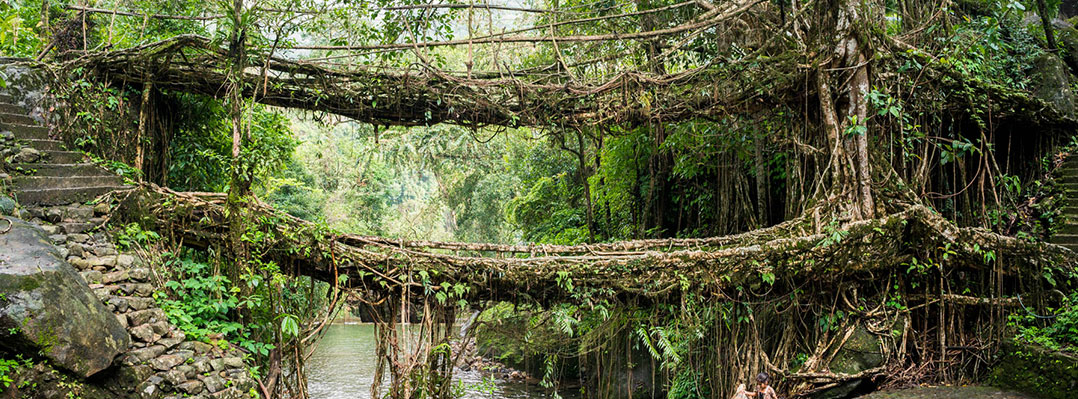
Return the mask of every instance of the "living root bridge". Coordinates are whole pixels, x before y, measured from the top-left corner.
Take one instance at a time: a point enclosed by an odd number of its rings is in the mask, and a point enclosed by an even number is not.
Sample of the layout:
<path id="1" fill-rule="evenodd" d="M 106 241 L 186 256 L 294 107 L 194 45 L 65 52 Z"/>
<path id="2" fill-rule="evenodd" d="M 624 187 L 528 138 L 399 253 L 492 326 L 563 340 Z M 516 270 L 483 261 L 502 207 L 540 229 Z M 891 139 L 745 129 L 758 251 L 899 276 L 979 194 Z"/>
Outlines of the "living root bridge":
<path id="1" fill-rule="evenodd" d="M 410 126 L 448 123 L 472 127 L 493 126 L 578 126 L 621 123 L 639 125 L 655 120 L 671 121 L 715 117 L 739 107 L 767 107 L 760 94 L 748 89 L 751 81 L 760 87 L 773 87 L 776 94 L 789 92 L 799 83 L 794 58 L 776 56 L 767 66 L 732 78 L 729 72 L 716 68 L 660 76 L 630 70 L 597 84 L 578 84 L 565 81 L 546 81 L 521 74 L 471 74 L 466 76 L 423 66 L 407 68 L 386 68 L 358 65 L 356 70 L 340 70 L 309 62 L 259 54 L 251 59 L 251 67 L 242 74 L 244 96 L 268 105 L 336 114 L 362 122 L 387 126 Z M 152 81 L 155 88 L 220 97 L 227 86 L 227 51 L 214 45 L 208 38 L 195 35 L 181 35 L 169 39 L 123 50 L 86 54 L 68 63 L 70 67 L 85 67 L 110 80 L 132 83 Z M 647 105 L 638 101 L 638 94 L 651 93 Z"/>
<path id="2" fill-rule="evenodd" d="M 767 369 L 780 377 L 780 389 L 799 397 L 826 389 L 855 386 L 861 383 L 956 382 L 982 377 L 1006 332 L 1006 315 L 1027 305 L 1036 312 L 1054 304 L 1048 277 L 1056 287 L 1075 285 L 1076 254 L 1062 247 L 1003 236 L 981 229 L 960 228 L 923 206 L 910 206 L 886 216 L 819 231 L 805 218 L 733 236 L 696 239 L 645 240 L 575 246 L 486 244 L 407 241 L 335 233 L 286 215 L 255 201 L 248 208 L 251 221 L 252 252 L 278 263 L 285 272 L 337 283 L 339 274 L 349 276 L 343 287 L 358 295 L 377 319 L 381 336 L 377 358 L 388 360 L 394 383 L 389 388 L 392 397 L 406 397 L 420 385 L 432 392 L 446 389 L 453 368 L 447 354 L 429 352 L 451 338 L 442 327 L 453 323 L 458 298 L 478 307 L 486 300 L 547 304 L 575 303 L 587 306 L 605 302 L 655 310 L 691 307 L 687 315 L 656 316 L 655 324 L 667 317 L 698 327 L 700 350 L 689 351 L 684 363 L 708 378 L 712 398 L 727 398 L 736 384 L 752 377 L 747 373 Z M 121 208 L 125 215 L 152 224 L 182 245 L 206 247 L 227 242 L 228 228 L 223 194 L 179 193 L 146 184 L 130 193 Z M 423 311 L 424 331 L 433 331 L 419 351 L 407 356 L 393 325 L 407 316 L 407 305 Z M 606 336 L 588 338 L 595 342 L 613 342 L 612 348 L 625 348 L 625 334 L 641 334 L 615 325 Z M 415 370 L 428 370 L 427 377 L 413 379 Z"/>
<path id="3" fill-rule="evenodd" d="M 402 289 L 411 286 L 426 286 L 428 295 L 442 289 L 442 283 L 470 286 L 467 299 L 553 302 L 572 302 L 580 295 L 669 303 L 689 293 L 718 298 L 736 297 L 736 288 L 757 285 L 766 279 L 796 286 L 811 282 L 830 282 L 907 270 L 909 261 L 946 248 L 945 262 L 939 266 L 962 270 L 985 270 L 987 256 L 1008 261 L 993 265 L 1008 275 L 1051 268 L 1073 272 L 1078 261 L 1074 253 L 1056 245 L 1031 242 L 975 228 L 960 228 L 923 206 L 914 206 L 881 218 L 854 222 L 840 228 L 818 232 L 804 219 L 796 219 L 768 228 L 732 236 L 697 239 L 664 239 L 570 246 L 546 245 L 506 245 L 396 240 L 331 232 L 263 205 L 252 206 L 257 231 L 265 238 L 260 250 L 290 272 L 333 282 L 335 276 L 348 274 L 350 287 L 379 291 Z M 177 242 L 203 247 L 224 241 L 227 231 L 223 194 L 181 193 L 145 185 L 128 203 L 154 215 L 161 231 L 169 231 Z"/>
<path id="4" fill-rule="evenodd" d="M 411 126 L 447 123 L 478 128 L 484 126 L 578 127 L 621 124 L 631 126 L 696 119 L 718 120 L 730 115 L 768 110 L 780 105 L 800 104 L 806 95 L 815 95 L 810 72 L 820 60 L 808 59 L 794 52 L 783 52 L 760 59 L 733 60 L 670 74 L 654 74 L 642 71 L 624 71 L 601 82 L 580 83 L 563 76 L 529 75 L 527 71 L 460 74 L 423 65 L 400 68 L 357 65 L 347 71 L 318 63 L 263 54 L 251 55 L 250 66 L 241 76 L 243 96 L 268 105 L 329 113 L 380 126 Z M 121 50 L 83 54 L 65 65 L 65 70 L 80 67 L 95 71 L 103 78 L 127 84 L 153 82 L 154 88 L 218 97 L 223 96 L 228 86 L 227 51 L 199 35 L 180 35 L 169 39 Z M 969 103 L 972 98 L 989 98 L 988 111 L 999 122 L 1009 121 L 1071 130 L 1078 122 L 1028 92 L 1011 90 L 966 77 L 952 66 L 937 61 L 932 55 L 894 39 L 885 39 L 884 44 L 893 50 L 897 61 L 908 59 L 924 66 L 924 73 L 914 71 L 912 77 L 941 83 L 946 93 L 946 108 L 961 113 L 978 113 L 975 108 L 986 105 Z"/>

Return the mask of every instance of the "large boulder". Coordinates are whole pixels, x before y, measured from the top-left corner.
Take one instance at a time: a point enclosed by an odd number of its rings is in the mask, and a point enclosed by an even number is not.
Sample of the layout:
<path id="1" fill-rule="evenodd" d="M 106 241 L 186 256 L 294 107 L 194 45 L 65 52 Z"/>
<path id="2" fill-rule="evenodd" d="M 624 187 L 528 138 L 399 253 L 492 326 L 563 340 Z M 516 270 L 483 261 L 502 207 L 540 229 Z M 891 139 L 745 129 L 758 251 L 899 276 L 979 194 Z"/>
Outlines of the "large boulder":
<path id="1" fill-rule="evenodd" d="M 115 358 L 127 348 L 131 338 L 112 312 L 107 310 L 71 265 L 61 258 L 56 247 L 50 243 L 44 231 L 21 220 L 9 217 L 11 230 L 0 235 L 0 349 L 20 353 L 33 353 L 43 355 L 56 365 L 83 377 L 89 377 L 109 367 Z"/>
<path id="2" fill-rule="evenodd" d="M 884 355 L 880 338 L 871 332 L 863 325 L 859 324 L 841 348 L 837 352 L 829 364 L 830 371 L 837 373 L 851 375 L 860 373 L 867 370 L 882 366 L 884 362 Z"/>
<path id="3" fill-rule="evenodd" d="M 862 324 L 858 324 L 849 338 L 835 354 L 828 366 L 831 372 L 842 374 L 854 375 L 883 365 L 885 360 L 880 338 L 871 332 Z M 833 388 L 819 392 L 813 395 L 813 399 L 834 399 L 850 397 L 854 392 L 860 390 L 866 379 L 855 379 L 843 383 Z"/>
<path id="4" fill-rule="evenodd" d="M 1049 103 L 1058 111 L 1068 116 L 1074 117 L 1076 113 L 1076 102 L 1075 95 L 1071 88 L 1072 78 L 1069 69 L 1059 57 L 1050 53 L 1042 53 L 1034 59 L 1034 65 L 1031 75 L 1032 89 L 1035 96 Z"/>

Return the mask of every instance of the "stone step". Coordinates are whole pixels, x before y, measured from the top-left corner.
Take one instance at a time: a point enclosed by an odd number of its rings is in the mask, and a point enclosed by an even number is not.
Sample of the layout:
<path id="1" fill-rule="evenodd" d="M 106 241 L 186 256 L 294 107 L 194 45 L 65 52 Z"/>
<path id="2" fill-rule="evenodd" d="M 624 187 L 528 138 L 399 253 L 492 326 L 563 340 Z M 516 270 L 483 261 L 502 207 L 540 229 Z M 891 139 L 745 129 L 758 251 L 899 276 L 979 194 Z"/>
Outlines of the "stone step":
<path id="1" fill-rule="evenodd" d="M 39 123 L 29 116 L 25 114 L 13 113 L 8 113 L 0 112 L 0 123 L 16 124 L 29 125 L 36 125 Z"/>
<path id="2" fill-rule="evenodd" d="M 57 224 L 61 233 L 70 235 L 75 234 L 86 233 L 95 228 L 99 227 L 102 224 L 95 222 L 62 222 Z"/>
<path id="3" fill-rule="evenodd" d="M 1066 246 L 1067 245 L 1078 245 L 1078 234 L 1055 234 L 1049 241 L 1052 243 Z"/>
<path id="4" fill-rule="evenodd" d="M 5 93 L 0 93 L 0 102 L 8 103 L 12 103 L 14 102 L 14 98 L 9 94 Z"/>
<path id="5" fill-rule="evenodd" d="M 1065 184 L 1072 183 L 1078 183 L 1078 172 L 1075 172 L 1077 173 L 1067 175 L 1063 175 L 1060 179 L 1061 182 Z"/>
<path id="6" fill-rule="evenodd" d="M 130 188 L 130 186 L 99 186 L 95 187 L 59 188 L 44 189 L 22 190 L 16 191 L 16 196 L 20 204 L 24 206 L 43 205 L 58 205 L 87 202 L 97 197 L 112 191 L 120 190 Z"/>
<path id="7" fill-rule="evenodd" d="M 19 190 L 48 189 L 53 188 L 75 188 L 82 187 L 115 186 L 122 185 L 123 179 L 118 176 L 63 177 L 27 176 L 21 176 L 14 179 L 14 189 Z"/>
<path id="8" fill-rule="evenodd" d="M 19 114 L 25 114 L 27 111 L 22 107 L 18 105 L 12 104 L 10 103 L 0 102 L 0 112 L 4 113 Z"/>
<path id="9" fill-rule="evenodd" d="M 148 298 L 133 296 L 128 296 L 110 295 L 105 301 L 107 305 L 111 305 L 115 307 L 117 312 L 132 311 L 139 311 L 153 308 L 156 304 L 152 298 Z M 102 273 L 101 278 L 104 277 Z"/>
<path id="10" fill-rule="evenodd" d="M 82 163 L 86 157 L 82 152 L 68 151 L 43 151 L 46 156 L 46 162 L 50 163 L 63 164 Z"/>
<path id="11" fill-rule="evenodd" d="M 1057 232 L 1057 234 L 1078 235 L 1078 221 L 1073 221 L 1073 220 L 1069 222 L 1062 225 Z"/>
<path id="12" fill-rule="evenodd" d="M 0 130 L 7 130 L 12 132 L 17 139 L 26 140 L 50 140 L 48 128 L 42 126 L 34 125 L 6 124 L 2 124 Z"/>
<path id="13" fill-rule="evenodd" d="M 28 146 L 41 151 L 66 151 L 65 145 L 62 141 L 54 140 L 44 140 L 32 139 L 30 140 L 25 140 L 25 144 Z"/>
<path id="14" fill-rule="evenodd" d="M 34 176 L 53 177 L 71 177 L 82 176 L 86 177 L 93 176 L 112 176 L 113 174 L 95 164 L 89 163 L 62 164 L 52 163 L 39 163 L 33 164 L 23 163 L 11 164 L 16 170 L 20 170 Z"/>

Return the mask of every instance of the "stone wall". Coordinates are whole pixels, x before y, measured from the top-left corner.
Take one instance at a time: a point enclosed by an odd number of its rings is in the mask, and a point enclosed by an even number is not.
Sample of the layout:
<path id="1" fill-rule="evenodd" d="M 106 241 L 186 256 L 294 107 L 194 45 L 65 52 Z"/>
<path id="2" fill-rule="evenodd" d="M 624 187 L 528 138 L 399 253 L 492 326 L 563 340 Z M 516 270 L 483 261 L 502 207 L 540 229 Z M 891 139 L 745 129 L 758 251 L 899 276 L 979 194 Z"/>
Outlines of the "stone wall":
<path id="1" fill-rule="evenodd" d="M 107 203 L 94 205 L 82 204 L 21 209 L 20 215 L 38 225 L 57 248 L 57 252 L 74 268 L 104 306 L 130 334 L 130 344 L 116 360 L 105 377 L 82 382 L 82 389 L 88 392 L 104 391 L 111 397 L 137 398 L 238 398 L 256 395 L 255 382 L 245 367 L 242 350 L 187 339 L 185 333 L 169 322 L 164 311 L 158 307 L 152 295 L 159 289 L 152 282 L 153 267 L 135 253 L 120 253 L 100 227 L 111 208 Z M 27 378 L 56 375 L 48 367 L 25 371 Z M 17 394 L 33 397 L 52 397 L 49 393 L 38 389 L 25 390 Z M 49 385 L 34 384 L 41 388 Z"/>

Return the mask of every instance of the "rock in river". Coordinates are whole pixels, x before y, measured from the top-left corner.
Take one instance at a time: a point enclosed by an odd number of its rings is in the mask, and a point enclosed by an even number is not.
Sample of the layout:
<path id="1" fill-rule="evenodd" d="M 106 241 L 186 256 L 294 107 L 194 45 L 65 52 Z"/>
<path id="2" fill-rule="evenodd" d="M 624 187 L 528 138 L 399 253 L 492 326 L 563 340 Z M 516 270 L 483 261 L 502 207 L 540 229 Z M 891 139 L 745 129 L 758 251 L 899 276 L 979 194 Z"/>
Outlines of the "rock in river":
<path id="1" fill-rule="evenodd" d="M 43 230 L 18 219 L 10 218 L 12 225 L 10 232 L 0 235 L 0 348 L 20 353 L 41 353 L 58 366 L 84 377 L 89 377 L 109 367 L 118 354 L 125 351 L 130 341 L 129 335 L 113 314 L 109 312 L 89 288 L 75 269 L 60 257 L 57 248 L 50 243 Z"/>

